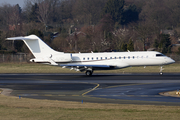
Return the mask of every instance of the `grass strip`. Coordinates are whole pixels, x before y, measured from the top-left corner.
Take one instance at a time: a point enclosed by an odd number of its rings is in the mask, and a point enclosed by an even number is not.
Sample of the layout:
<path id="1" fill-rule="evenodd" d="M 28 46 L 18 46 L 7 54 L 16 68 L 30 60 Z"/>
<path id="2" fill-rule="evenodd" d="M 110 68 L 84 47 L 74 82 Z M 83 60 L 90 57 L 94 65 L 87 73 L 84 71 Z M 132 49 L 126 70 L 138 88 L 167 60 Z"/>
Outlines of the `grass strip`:
<path id="1" fill-rule="evenodd" d="M 77 72 L 73 70 L 69 70 L 69 69 L 56 66 L 45 65 L 41 64 L 31 63 L 0 63 L 0 73 L 80 73 L 82 72 Z M 94 73 L 121 73 L 119 74 L 124 73 L 159 73 L 160 69 L 160 66 L 147 66 L 145 69 L 144 66 L 139 66 L 141 67 L 130 67 L 122 69 L 112 70 L 106 70 L 98 71 L 94 71 Z M 180 73 L 180 64 L 178 63 L 173 64 L 164 66 L 164 68 L 163 72 L 174 73 Z"/>
<path id="2" fill-rule="evenodd" d="M 173 119 L 179 119 L 180 115 L 180 107 L 176 106 L 165 106 L 143 105 L 134 105 L 128 104 L 130 105 L 124 104 L 108 104 L 90 103 L 72 102 L 61 101 L 49 100 L 39 100 L 23 98 L 20 99 L 16 97 L 11 97 L 13 96 L 8 97 L 3 95 L 0 95 L 0 119 L 7 120 L 11 119 L 16 120 L 25 120 L 23 119 L 32 120 L 48 119 L 55 120 L 75 120 L 79 119 L 86 120 L 107 120 L 111 119 L 115 120 L 140 119 L 152 120 L 153 119 L 162 119 L 166 120 Z"/>

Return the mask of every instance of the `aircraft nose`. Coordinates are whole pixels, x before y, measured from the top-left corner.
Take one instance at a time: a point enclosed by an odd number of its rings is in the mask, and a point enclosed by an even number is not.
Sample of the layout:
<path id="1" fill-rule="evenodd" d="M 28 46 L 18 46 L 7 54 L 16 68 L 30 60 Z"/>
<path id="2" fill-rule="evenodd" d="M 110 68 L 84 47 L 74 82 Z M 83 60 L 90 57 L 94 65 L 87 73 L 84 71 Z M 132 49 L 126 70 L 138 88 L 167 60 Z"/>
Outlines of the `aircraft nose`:
<path id="1" fill-rule="evenodd" d="M 175 63 L 175 60 L 172 59 L 172 63 Z"/>
<path id="2" fill-rule="evenodd" d="M 173 63 L 175 63 L 175 60 L 171 59 L 170 57 L 167 62 L 170 64 Z"/>

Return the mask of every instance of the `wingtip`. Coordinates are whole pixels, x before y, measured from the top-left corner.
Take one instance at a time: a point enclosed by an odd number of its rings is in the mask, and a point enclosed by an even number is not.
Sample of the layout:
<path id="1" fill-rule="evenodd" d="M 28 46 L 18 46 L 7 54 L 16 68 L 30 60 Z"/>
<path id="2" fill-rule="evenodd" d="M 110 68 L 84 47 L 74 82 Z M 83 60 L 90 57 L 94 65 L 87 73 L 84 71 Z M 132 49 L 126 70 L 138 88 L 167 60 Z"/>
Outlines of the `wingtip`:
<path id="1" fill-rule="evenodd" d="M 7 40 L 13 40 L 15 39 L 9 38 L 4 39 Z"/>

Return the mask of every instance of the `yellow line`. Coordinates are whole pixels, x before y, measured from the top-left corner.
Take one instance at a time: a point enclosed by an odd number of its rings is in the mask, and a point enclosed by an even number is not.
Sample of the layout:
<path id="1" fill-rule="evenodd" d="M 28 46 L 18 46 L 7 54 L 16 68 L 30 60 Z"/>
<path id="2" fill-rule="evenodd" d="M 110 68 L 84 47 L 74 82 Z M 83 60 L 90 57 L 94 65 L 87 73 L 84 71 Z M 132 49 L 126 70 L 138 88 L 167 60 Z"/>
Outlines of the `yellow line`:
<path id="1" fill-rule="evenodd" d="M 74 96 L 80 96 L 78 95 L 71 95 Z"/>
<path id="2" fill-rule="evenodd" d="M 60 96 L 67 96 L 65 95 L 57 95 Z"/>
<path id="3" fill-rule="evenodd" d="M 103 88 L 104 89 L 112 88 L 119 87 L 127 86 L 138 85 L 151 84 L 153 83 L 136 83 L 138 84 L 135 83 L 133 84 L 121 85 L 111 86 Z"/>
<path id="4" fill-rule="evenodd" d="M 142 83 L 138 84 L 134 84 L 122 85 L 112 86 L 104 88 L 104 89 L 117 87 L 121 86 L 125 86 L 138 85 L 142 85 L 144 83 L 140 84 Z M 94 90 L 98 87 L 99 87 L 99 84 L 97 84 L 97 86 L 90 90 L 82 94 L 82 96 L 83 96 L 90 92 Z M 144 84 L 148 84 L 150 83 L 146 83 Z"/>
<path id="5" fill-rule="evenodd" d="M 52 96 L 54 95 L 48 94 L 43 95 L 46 96 Z"/>
<path id="6" fill-rule="evenodd" d="M 82 96 L 86 95 L 88 93 L 94 90 L 98 87 L 99 87 L 99 84 L 97 84 L 97 86 L 90 90 L 82 94 Z"/>

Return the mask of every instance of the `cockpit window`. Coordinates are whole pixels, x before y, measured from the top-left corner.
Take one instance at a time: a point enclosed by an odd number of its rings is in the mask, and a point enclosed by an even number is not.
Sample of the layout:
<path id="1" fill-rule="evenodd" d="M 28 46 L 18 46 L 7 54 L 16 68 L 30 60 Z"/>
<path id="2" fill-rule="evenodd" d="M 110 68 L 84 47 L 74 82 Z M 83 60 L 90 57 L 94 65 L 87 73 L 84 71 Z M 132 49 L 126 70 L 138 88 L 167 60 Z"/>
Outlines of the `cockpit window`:
<path id="1" fill-rule="evenodd" d="M 156 54 L 156 57 L 161 57 L 166 55 L 160 54 Z"/>

